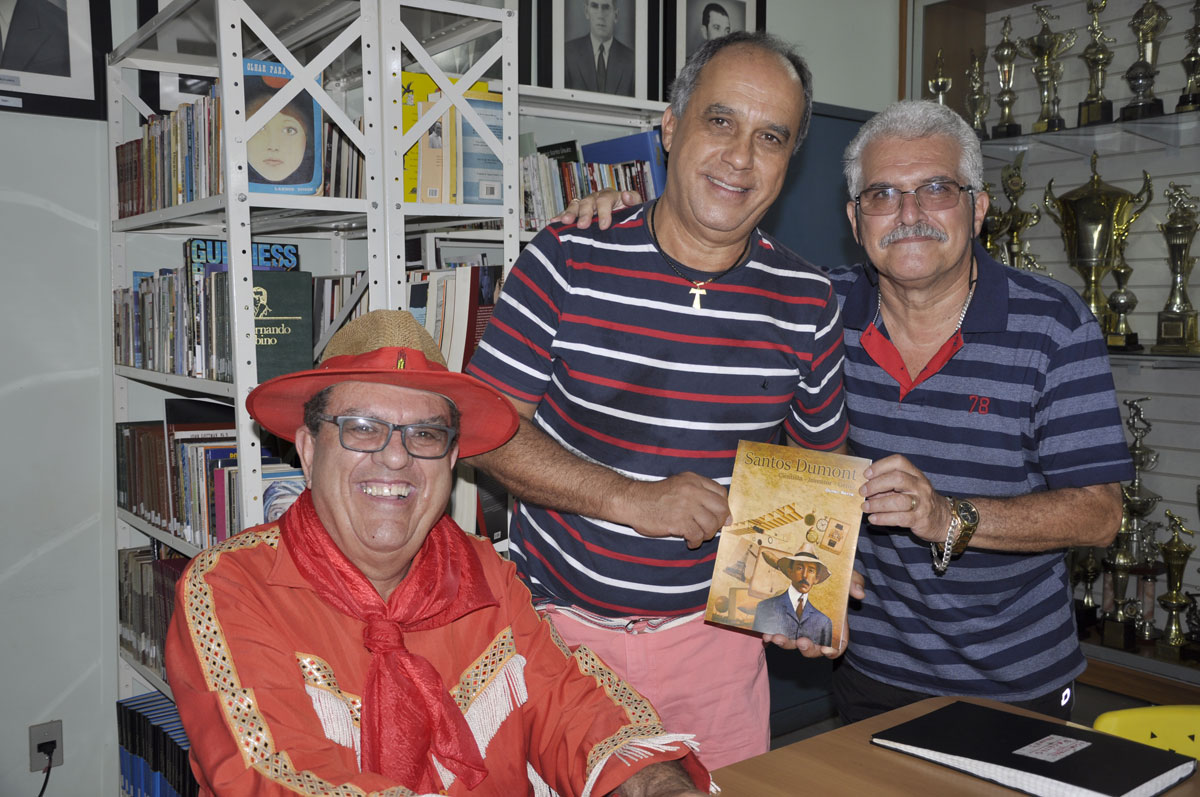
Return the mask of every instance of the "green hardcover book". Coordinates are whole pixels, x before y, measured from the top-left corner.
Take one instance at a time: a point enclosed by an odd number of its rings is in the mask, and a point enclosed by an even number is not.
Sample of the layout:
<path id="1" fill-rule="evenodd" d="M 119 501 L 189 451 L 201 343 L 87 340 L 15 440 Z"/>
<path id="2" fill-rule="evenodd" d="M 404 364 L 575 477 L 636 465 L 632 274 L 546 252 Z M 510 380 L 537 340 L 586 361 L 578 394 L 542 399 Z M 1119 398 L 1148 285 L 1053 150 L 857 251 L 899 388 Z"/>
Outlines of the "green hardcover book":
<path id="1" fill-rule="evenodd" d="M 312 274 L 304 271 L 257 271 L 253 272 L 254 310 L 259 384 L 279 375 L 312 368 L 313 364 L 312 323 Z"/>

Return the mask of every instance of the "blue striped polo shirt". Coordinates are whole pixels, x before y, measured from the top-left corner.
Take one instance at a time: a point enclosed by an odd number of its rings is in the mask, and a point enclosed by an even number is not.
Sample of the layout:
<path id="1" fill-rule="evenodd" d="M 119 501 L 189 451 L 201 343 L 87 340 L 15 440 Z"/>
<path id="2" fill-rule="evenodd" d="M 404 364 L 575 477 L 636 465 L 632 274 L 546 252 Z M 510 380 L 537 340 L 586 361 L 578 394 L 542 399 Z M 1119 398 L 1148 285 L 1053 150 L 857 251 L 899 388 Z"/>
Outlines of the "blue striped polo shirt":
<path id="1" fill-rule="evenodd" d="M 877 315 L 877 294 L 873 279 L 860 265 L 830 272 L 843 309 L 846 351 L 845 383 L 853 453 L 873 460 L 902 453 L 927 475 L 935 489 L 945 495 L 1001 497 L 1129 480 L 1133 475 L 1104 340 L 1095 317 L 1074 291 L 1053 279 L 1000 265 L 976 246 L 979 280 L 962 328 L 963 346 L 936 372 L 901 396 L 901 387 L 865 351 L 860 340 Z M 933 572 L 930 546 L 903 529 L 863 526 L 856 565 L 866 579 L 867 599 L 851 611 L 852 642 L 845 656 L 855 668 L 879 681 L 929 694 L 962 694 L 1015 702 L 1040 696 L 1078 676 L 1086 666 L 1078 644 L 1064 551 L 1013 553 L 968 548 L 941 577 Z"/>
<path id="2" fill-rule="evenodd" d="M 568 450 L 636 480 L 658 480 L 689 470 L 728 486 L 738 441 L 782 442 L 784 433 L 805 447 L 827 450 L 840 446 L 847 432 L 841 384 L 843 352 L 839 309 L 828 277 L 764 234 L 755 230 L 746 262 L 705 285 L 700 309 L 693 309 L 692 285 L 672 271 L 650 239 L 641 206 L 618 214 L 609 231 L 553 224 L 528 244 L 506 281 L 494 315 L 466 371 L 518 400 L 538 405 L 533 422 Z M 646 538 L 625 526 L 518 502 L 510 530 L 510 554 L 535 597 L 609 616 L 672 616 L 701 610 L 706 602 L 716 548 L 715 539 L 691 551 L 681 538 Z M 689 279 L 702 282 L 713 274 L 688 270 Z"/>

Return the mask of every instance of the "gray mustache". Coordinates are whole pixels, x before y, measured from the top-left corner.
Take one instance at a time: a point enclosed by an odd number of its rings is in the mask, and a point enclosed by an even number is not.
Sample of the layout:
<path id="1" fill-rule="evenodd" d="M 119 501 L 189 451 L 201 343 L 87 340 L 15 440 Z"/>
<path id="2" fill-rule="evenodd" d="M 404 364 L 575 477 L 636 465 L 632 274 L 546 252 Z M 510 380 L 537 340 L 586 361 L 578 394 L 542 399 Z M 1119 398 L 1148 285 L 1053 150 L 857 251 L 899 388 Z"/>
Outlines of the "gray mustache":
<path id="1" fill-rule="evenodd" d="M 899 240 L 914 236 L 933 238 L 939 242 L 948 242 L 948 236 L 942 231 L 924 221 L 919 221 L 911 226 L 904 225 L 899 226 L 890 231 L 880 239 L 879 246 L 883 248 Z"/>

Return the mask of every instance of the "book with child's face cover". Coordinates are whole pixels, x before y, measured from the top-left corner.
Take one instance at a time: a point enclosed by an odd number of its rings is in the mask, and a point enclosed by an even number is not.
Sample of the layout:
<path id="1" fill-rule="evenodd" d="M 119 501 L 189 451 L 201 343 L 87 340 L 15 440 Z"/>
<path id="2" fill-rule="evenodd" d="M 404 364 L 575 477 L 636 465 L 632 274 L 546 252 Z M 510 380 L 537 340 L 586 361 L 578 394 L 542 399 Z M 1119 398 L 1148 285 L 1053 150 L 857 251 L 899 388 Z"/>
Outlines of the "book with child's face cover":
<path id="1" fill-rule="evenodd" d="M 846 632 L 846 607 L 862 513 L 859 492 L 869 460 L 793 447 L 743 441 L 739 444 L 729 492 L 731 523 L 721 531 L 705 619 L 737 628 L 797 638 L 806 637 L 821 645 L 839 647 Z"/>

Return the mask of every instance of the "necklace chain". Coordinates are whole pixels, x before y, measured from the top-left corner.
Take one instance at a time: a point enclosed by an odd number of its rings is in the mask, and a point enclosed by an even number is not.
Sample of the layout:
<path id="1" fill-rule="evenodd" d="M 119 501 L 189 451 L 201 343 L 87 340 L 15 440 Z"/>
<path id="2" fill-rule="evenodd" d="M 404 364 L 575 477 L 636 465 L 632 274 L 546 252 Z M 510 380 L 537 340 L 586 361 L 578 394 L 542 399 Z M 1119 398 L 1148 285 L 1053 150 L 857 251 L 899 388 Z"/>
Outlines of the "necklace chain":
<path id="1" fill-rule="evenodd" d="M 741 265 L 750 247 L 751 237 L 747 238 L 744 248 L 732 265 L 725 269 L 702 281 L 691 280 L 682 270 L 683 265 L 674 260 L 665 250 L 658 239 L 656 229 L 655 216 L 658 204 L 656 200 L 649 212 L 649 229 L 652 240 L 663 259 L 674 273 L 694 286 L 689 292 L 694 295 L 693 309 L 701 310 L 700 297 L 707 294 L 704 286 L 724 276 Z"/>
<path id="2" fill-rule="evenodd" d="M 964 322 L 966 313 L 973 297 L 974 291 L 976 287 L 976 279 L 971 279 L 968 293 L 961 308 L 957 323 L 950 337 L 953 337 L 961 328 Z M 882 297 L 881 286 L 877 286 L 877 312 L 872 325 L 877 327 L 881 318 L 882 304 Z"/>

